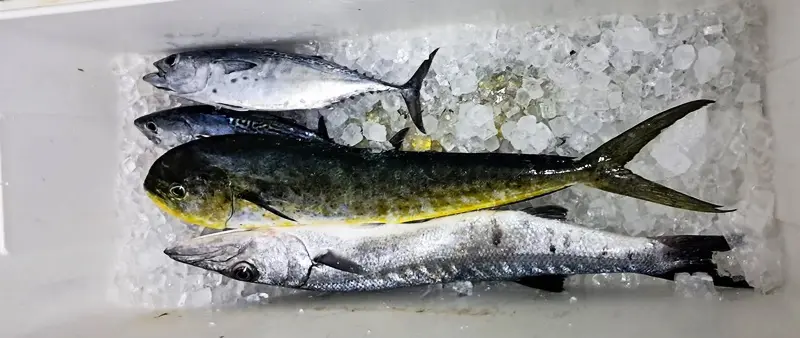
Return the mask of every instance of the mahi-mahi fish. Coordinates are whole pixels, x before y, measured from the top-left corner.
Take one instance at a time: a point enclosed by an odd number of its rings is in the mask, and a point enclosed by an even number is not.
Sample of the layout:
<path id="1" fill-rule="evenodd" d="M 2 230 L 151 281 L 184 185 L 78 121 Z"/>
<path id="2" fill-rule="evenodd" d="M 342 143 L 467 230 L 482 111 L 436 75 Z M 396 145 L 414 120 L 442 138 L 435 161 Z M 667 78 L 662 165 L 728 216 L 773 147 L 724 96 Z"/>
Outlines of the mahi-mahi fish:
<path id="1" fill-rule="evenodd" d="M 410 224 L 388 224 L 377 226 L 349 226 L 345 225 L 282 227 L 228 230 L 179 242 L 163 252 L 173 259 L 241 281 L 289 288 L 330 292 L 370 291 L 462 281 L 514 281 L 524 285 L 549 291 L 563 291 L 565 277 L 573 275 L 603 273 L 634 273 L 672 280 L 677 273 L 708 273 L 719 287 L 751 288 L 746 282 L 737 276 L 721 276 L 712 258 L 712 253 L 729 251 L 731 247 L 723 236 L 684 235 L 651 237 L 634 237 L 593 229 L 565 221 L 566 209 L 556 206 L 543 206 L 524 211 L 478 211 Z"/>
<path id="2" fill-rule="evenodd" d="M 580 183 L 610 192 L 687 210 L 716 213 L 732 211 L 676 191 L 639 176 L 623 166 L 664 129 L 691 112 L 712 103 L 705 99 L 683 104 L 658 114 L 640 123 L 581 158 L 532 154 L 417 152 L 396 151 L 376 152 L 367 149 L 315 142 L 303 142 L 267 135 L 224 135 L 195 140 L 171 149 L 153 163 L 143 183 L 144 189 L 153 202 L 166 212 L 188 223 L 215 229 L 282 225 L 346 223 L 354 224 L 411 222 L 506 205 L 540 196 Z"/>
<path id="3" fill-rule="evenodd" d="M 158 88 L 169 91 L 173 95 L 197 102 L 241 111 L 248 110 L 279 111 L 315 109 L 323 108 L 362 94 L 386 92 L 399 92 L 406 104 L 410 117 L 419 130 L 424 133 L 420 96 L 421 87 L 438 49 L 434 50 L 405 84 L 394 84 L 372 77 L 317 56 L 288 53 L 267 49 L 241 48 L 224 48 L 183 52 L 169 55 L 153 63 L 158 71 L 144 76 L 143 80 Z"/>

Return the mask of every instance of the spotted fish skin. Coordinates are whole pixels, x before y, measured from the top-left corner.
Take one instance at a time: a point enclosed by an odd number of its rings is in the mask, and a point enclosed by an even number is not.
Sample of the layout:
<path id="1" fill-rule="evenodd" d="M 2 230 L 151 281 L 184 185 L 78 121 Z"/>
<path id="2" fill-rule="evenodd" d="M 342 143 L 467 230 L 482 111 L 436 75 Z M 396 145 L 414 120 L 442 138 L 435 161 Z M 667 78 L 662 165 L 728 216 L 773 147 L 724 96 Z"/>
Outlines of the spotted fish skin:
<path id="1" fill-rule="evenodd" d="M 438 49 L 433 51 L 405 84 L 394 84 L 368 76 L 317 56 L 288 53 L 267 49 L 241 48 L 224 48 L 183 52 L 172 54 L 153 63 L 158 71 L 144 76 L 143 80 L 174 95 L 197 102 L 237 110 L 251 110 L 274 111 L 320 109 L 359 95 L 384 92 L 398 92 L 405 100 L 409 114 L 417 128 L 424 133 L 420 97 L 420 89 Z"/>
<path id="2" fill-rule="evenodd" d="M 747 287 L 746 283 L 737 282 L 717 275 L 711 257 L 712 252 L 731 250 L 722 236 L 669 236 L 652 238 L 634 237 L 597 230 L 570 223 L 562 219 L 544 218 L 522 211 L 480 211 L 412 224 L 390 224 L 372 227 L 356 226 L 326 226 L 233 230 L 180 242 L 164 251 L 175 260 L 248 282 L 316 291 L 338 292 L 372 291 L 459 281 L 516 281 L 523 278 L 601 273 L 637 273 L 671 279 L 676 271 L 709 272 L 721 286 Z"/>

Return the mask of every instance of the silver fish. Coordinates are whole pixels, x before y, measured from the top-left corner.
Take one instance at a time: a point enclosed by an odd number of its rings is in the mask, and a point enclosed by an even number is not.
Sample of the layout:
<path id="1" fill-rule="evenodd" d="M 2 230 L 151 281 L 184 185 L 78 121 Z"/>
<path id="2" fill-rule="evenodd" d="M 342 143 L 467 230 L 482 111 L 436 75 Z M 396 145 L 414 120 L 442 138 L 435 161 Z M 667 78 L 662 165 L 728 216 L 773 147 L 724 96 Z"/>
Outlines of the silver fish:
<path id="1" fill-rule="evenodd" d="M 746 282 L 719 275 L 712 259 L 712 252 L 731 250 L 728 242 L 721 236 L 688 236 L 634 237 L 587 228 L 565 221 L 566 209 L 556 206 L 545 206 L 522 211 L 480 211 L 439 218 L 419 223 L 372 226 L 303 226 L 229 230 L 188 240 L 167 248 L 164 252 L 174 260 L 219 273 L 236 280 L 290 288 L 330 292 L 370 291 L 460 281 L 514 281 L 530 287 L 551 291 L 562 291 L 564 279 L 569 275 L 603 273 L 637 273 L 668 279 L 681 272 L 704 272 L 710 274 L 718 286 L 751 288 Z"/>
<path id="2" fill-rule="evenodd" d="M 158 88 L 169 91 L 173 94 L 196 102 L 238 110 L 252 110 L 279 111 L 323 108 L 361 94 L 395 91 L 399 92 L 405 101 L 411 118 L 419 130 L 424 133 L 420 100 L 420 89 L 438 49 L 434 50 L 405 84 L 394 84 L 377 79 L 315 56 L 286 53 L 268 49 L 226 48 L 194 51 L 172 54 L 153 63 L 159 72 L 144 75 L 143 80 Z"/>

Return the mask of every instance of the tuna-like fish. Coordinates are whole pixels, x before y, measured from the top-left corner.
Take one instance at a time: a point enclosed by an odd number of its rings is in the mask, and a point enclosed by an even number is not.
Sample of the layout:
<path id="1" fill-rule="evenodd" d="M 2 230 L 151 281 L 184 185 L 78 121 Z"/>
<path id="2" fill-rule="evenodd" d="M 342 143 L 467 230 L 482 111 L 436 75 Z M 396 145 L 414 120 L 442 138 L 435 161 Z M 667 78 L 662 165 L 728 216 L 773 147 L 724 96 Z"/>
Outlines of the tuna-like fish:
<path id="1" fill-rule="evenodd" d="M 246 112 L 229 110 L 208 105 L 195 105 L 178 107 L 159 111 L 139 117 L 134 122 L 135 126 L 151 141 L 162 148 L 168 149 L 193 140 L 205 137 L 233 134 L 261 134 L 278 135 L 304 141 L 331 142 L 321 117 L 317 131 L 313 131 L 289 119 L 283 118 L 270 113 L 250 111 Z M 306 111 L 295 111 L 299 114 Z"/>
<path id="2" fill-rule="evenodd" d="M 544 206 L 529 211 L 481 211 L 446 217 L 413 224 L 389 224 L 378 226 L 310 226 L 228 230 L 187 240 L 168 248 L 164 252 L 174 260 L 219 273 L 240 281 L 290 288 L 330 292 L 369 291 L 461 281 L 515 281 L 531 287 L 552 291 L 564 290 L 563 280 L 569 275 L 603 273 L 635 273 L 673 280 L 676 273 L 704 272 L 710 275 L 717 286 L 750 288 L 746 282 L 719 275 L 711 254 L 731 250 L 723 236 L 690 236 L 631 237 L 572 224 L 564 220 L 566 210 L 556 206 Z"/>
<path id="3" fill-rule="evenodd" d="M 719 206 L 692 197 L 640 177 L 623 166 L 664 129 L 691 112 L 713 102 L 699 99 L 657 114 L 602 145 L 593 152 L 581 158 L 559 156 L 492 153 L 458 153 L 390 151 L 377 153 L 369 150 L 321 143 L 300 142 L 263 135 L 228 135 L 201 139 L 173 148 L 155 161 L 144 181 L 144 188 L 150 198 L 163 210 L 188 223 L 217 229 L 255 226 L 345 223 L 355 224 L 376 223 L 404 223 L 501 206 L 533 198 L 580 183 L 610 192 L 684 209 L 705 212 L 727 212 Z"/>
<path id="4" fill-rule="evenodd" d="M 278 111 L 322 108 L 361 94 L 398 91 L 405 101 L 411 118 L 419 130 L 424 133 L 420 99 L 420 89 L 438 49 L 434 50 L 405 84 L 394 84 L 374 78 L 316 56 L 287 53 L 266 49 L 228 48 L 185 52 L 172 54 L 153 63 L 159 72 L 144 75 L 143 80 L 158 88 L 169 91 L 174 95 L 201 103 L 239 110 L 253 110 Z"/>

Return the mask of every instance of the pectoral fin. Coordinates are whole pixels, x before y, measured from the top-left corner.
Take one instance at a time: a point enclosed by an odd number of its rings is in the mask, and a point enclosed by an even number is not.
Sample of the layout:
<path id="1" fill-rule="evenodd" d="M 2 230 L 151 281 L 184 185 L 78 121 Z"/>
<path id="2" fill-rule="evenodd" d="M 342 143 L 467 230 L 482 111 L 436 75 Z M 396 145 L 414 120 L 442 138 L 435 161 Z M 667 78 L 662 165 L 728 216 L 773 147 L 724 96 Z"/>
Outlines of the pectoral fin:
<path id="1" fill-rule="evenodd" d="M 238 195 L 238 198 L 248 201 L 274 214 L 279 217 L 293 222 L 297 222 L 296 220 L 290 217 L 269 205 L 270 203 L 262 198 L 257 194 L 250 192 L 243 192 Z"/>
<path id="2" fill-rule="evenodd" d="M 318 121 L 316 133 L 321 137 L 325 139 L 330 141 L 331 139 L 329 136 L 325 122 L 324 117 L 320 116 Z"/>
<path id="3" fill-rule="evenodd" d="M 240 60 L 231 60 L 225 59 L 227 60 L 221 60 L 217 63 L 222 66 L 224 69 L 225 74 L 230 74 L 236 72 L 248 70 L 256 67 L 258 65 L 252 62 Z"/>
<path id="4" fill-rule="evenodd" d="M 544 275 L 540 276 L 535 276 L 523 277 L 514 281 L 519 284 L 528 287 L 546 291 L 551 292 L 562 292 L 565 290 L 564 283 L 567 277 L 568 276 L 562 275 Z"/>
<path id="5" fill-rule="evenodd" d="M 337 255 L 331 251 L 327 251 L 327 252 L 314 258 L 313 261 L 320 264 L 339 270 L 351 273 L 358 274 L 364 274 L 364 269 L 360 265 L 346 258 Z"/>
<path id="6" fill-rule="evenodd" d="M 402 129 L 395 134 L 389 141 L 392 146 L 393 146 L 395 150 L 400 150 L 403 144 L 404 139 L 410 129 L 409 127 Z"/>

